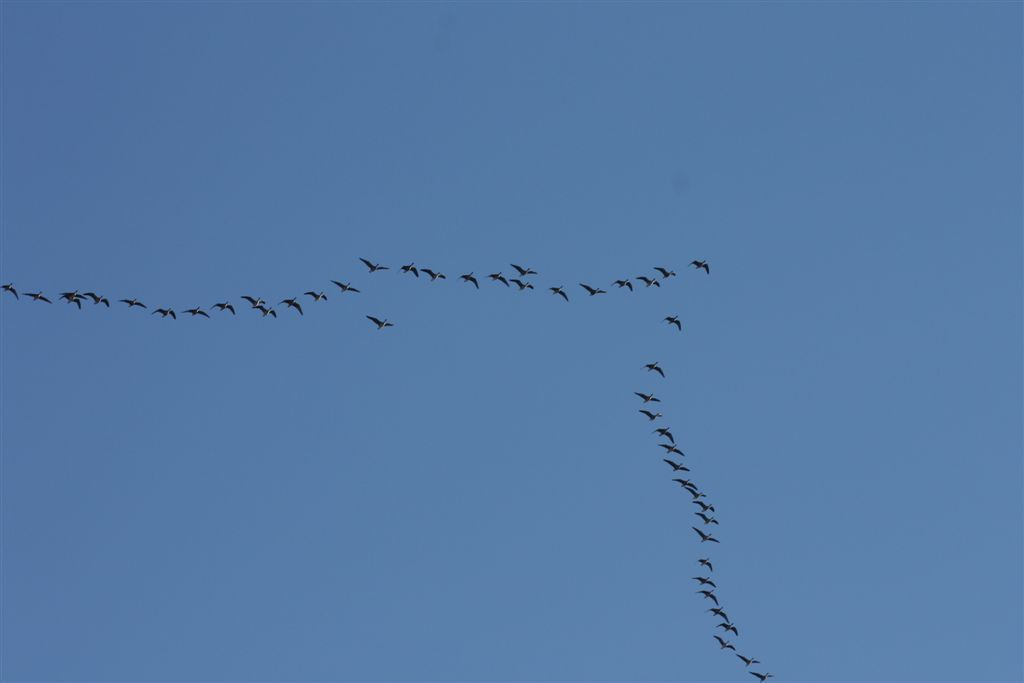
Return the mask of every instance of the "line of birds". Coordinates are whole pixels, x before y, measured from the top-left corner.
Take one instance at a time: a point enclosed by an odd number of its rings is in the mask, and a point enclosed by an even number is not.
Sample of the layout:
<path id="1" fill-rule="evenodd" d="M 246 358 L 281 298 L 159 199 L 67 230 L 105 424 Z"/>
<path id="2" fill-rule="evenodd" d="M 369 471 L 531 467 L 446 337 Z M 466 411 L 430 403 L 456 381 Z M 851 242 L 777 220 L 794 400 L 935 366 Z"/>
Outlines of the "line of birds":
<path id="1" fill-rule="evenodd" d="M 657 427 L 653 431 L 663 441 L 657 445 L 665 450 L 663 460 L 676 476 L 672 480 L 691 496 L 691 503 L 700 508 L 692 513 L 702 521 L 701 527 L 695 526 L 691 527 L 702 543 L 721 543 L 711 534 L 710 525 L 719 526 L 719 521 L 715 518 L 716 510 L 714 505 L 708 501 L 707 497 L 689 477 L 690 468 L 682 463 L 686 455 L 678 446 L 670 427 Z M 717 585 L 710 575 L 714 571 L 710 557 L 701 557 L 696 561 L 705 571 L 700 574 L 709 574 L 691 577 L 700 586 L 695 593 L 714 603 L 714 607 L 706 610 L 722 621 L 714 627 L 723 631 L 712 636 L 722 650 L 732 650 L 736 657 L 741 660 L 750 674 L 763 682 L 774 677 L 772 673 L 764 673 L 748 669 L 752 664 L 761 664 L 760 660 L 740 654 L 733 643 L 725 638 L 730 634 L 739 637 L 738 629 L 722 607 L 715 592 Z M 634 391 L 645 407 L 662 401 L 652 393 Z M 666 373 L 658 361 L 643 365 L 649 373 L 656 373 L 665 379 Z M 643 408 L 638 410 L 652 423 L 663 417 L 662 413 Z"/>
<path id="2" fill-rule="evenodd" d="M 531 268 L 510 263 L 520 277 L 505 277 L 501 271 L 487 275 L 488 279 L 509 287 L 514 283 L 520 291 L 536 288 L 526 278 L 539 273 Z M 95 305 L 103 304 L 110 309 L 111 303 L 109 298 L 91 291 L 72 290 L 60 293 L 59 299 L 82 308 L 82 303 L 90 301 Z M 178 314 L 211 318 L 210 314 L 199 305 L 192 308 L 174 310 L 170 307 L 154 308 L 150 314 L 177 320 Z M 250 308 L 265 317 L 278 318 L 277 310 L 266 300 L 258 296 L 244 295 L 240 298 L 248 303 Z M 446 275 L 436 270 L 417 266 L 412 262 L 399 268 L 400 272 L 410 274 L 418 278 L 422 272 L 432 281 L 447 279 Z M 282 299 L 278 304 L 305 315 L 299 296 Z M 235 305 L 228 300 L 212 304 L 211 309 L 236 315 Z M 341 294 L 361 292 L 349 282 L 331 280 Z M 366 314 L 367 319 L 379 330 L 394 326 L 394 322 Z M 302 293 L 314 303 L 328 300 L 327 292 L 311 290 Z M 363 258 L 359 258 L 370 273 L 386 270 L 390 267 Z M 116 301 L 125 304 L 130 308 L 136 307 L 148 309 L 147 305 L 136 298 L 123 298 Z M 553 295 L 562 297 L 567 303 L 570 299 L 564 285 L 548 287 Z M 474 273 L 470 272 L 459 276 L 461 280 L 479 289 L 480 283 Z M 606 290 L 583 283 L 578 284 L 591 296 L 607 294 Z M 24 292 L 29 299 L 52 304 L 52 300 L 40 292 Z M 645 283 L 647 287 L 662 285 L 658 279 L 642 275 L 632 279 Z M 661 274 L 661 281 L 677 275 L 674 270 L 660 266 L 652 269 Z M 694 260 L 689 265 L 710 275 L 710 268 L 706 260 Z M 619 279 L 611 283 L 621 289 L 626 288 L 633 292 L 633 282 L 629 279 Z M 682 325 L 679 316 L 666 316 L 664 321 L 682 331 Z M 13 283 L 2 284 L 2 290 L 20 299 L 20 295 Z"/>

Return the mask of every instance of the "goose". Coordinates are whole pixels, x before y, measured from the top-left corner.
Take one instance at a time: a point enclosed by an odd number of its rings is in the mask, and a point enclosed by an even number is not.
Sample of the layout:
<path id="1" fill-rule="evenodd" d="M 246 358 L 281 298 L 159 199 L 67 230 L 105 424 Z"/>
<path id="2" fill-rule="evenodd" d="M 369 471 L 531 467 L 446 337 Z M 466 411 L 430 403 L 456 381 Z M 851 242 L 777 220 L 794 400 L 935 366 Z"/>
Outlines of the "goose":
<path id="1" fill-rule="evenodd" d="M 16 299 L 20 299 L 17 291 L 13 285 L 13 283 L 9 283 L 2 285 L 2 290 L 8 292 L 12 293 Z"/>
<path id="2" fill-rule="evenodd" d="M 414 276 L 419 277 L 419 272 L 412 261 L 411 263 L 407 265 L 403 265 L 400 270 L 403 272 L 407 273 L 411 272 Z"/>
<path id="3" fill-rule="evenodd" d="M 708 558 L 698 558 L 698 562 L 700 565 L 708 567 L 709 570 L 713 572 L 713 566 Z M 727 618 L 728 617 L 722 617 Z"/>
<path id="4" fill-rule="evenodd" d="M 347 292 L 359 293 L 361 291 L 353 287 L 348 283 L 343 283 L 335 280 L 331 280 L 332 283 L 336 285 L 340 288 L 342 293 Z"/>
<path id="5" fill-rule="evenodd" d="M 752 671 L 749 671 L 747 672 L 759 679 L 762 683 L 769 678 L 774 678 L 773 674 L 769 673 L 760 673 Z"/>
<path id="6" fill-rule="evenodd" d="M 502 282 L 506 287 L 510 287 L 508 280 L 504 277 L 500 271 L 497 273 L 491 274 L 487 277 L 495 281 Z"/>
<path id="7" fill-rule="evenodd" d="M 308 291 L 303 294 L 313 298 L 314 302 L 318 302 L 322 300 L 328 300 L 326 294 L 322 291 L 318 293 L 313 291 Z"/>
<path id="8" fill-rule="evenodd" d="M 526 277 L 530 275 L 537 275 L 537 272 L 529 268 L 524 268 L 516 264 L 512 263 L 510 265 L 519 272 L 520 277 Z"/>
<path id="9" fill-rule="evenodd" d="M 197 315 L 201 315 L 205 317 L 209 318 L 209 315 L 199 307 L 196 307 L 192 309 L 186 309 L 184 312 L 191 314 L 194 318 Z"/>
<path id="10" fill-rule="evenodd" d="M 678 449 L 674 443 L 672 444 L 657 444 L 666 449 L 666 455 L 675 453 L 685 458 L 685 453 Z"/>
<path id="11" fill-rule="evenodd" d="M 217 303 L 212 306 L 222 311 L 228 310 L 234 315 L 236 314 L 233 305 L 228 302 L 224 302 L 220 303 Z"/>
<path id="12" fill-rule="evenodd" d="M 145 304 L 141 303 L 138 299 L 133 298 L 131 299 L 122 299 L 118 301 L 128 304 L 129 308 L 137 306 L 143 308 L 147 308 Z"/>
<path id="13" fill-rule="evenodd" d="M 721 649 L 732 649 L 735 653 L 735 648 L 730 642 L 725 640 L 719 636 L 715 634 L 714 638 L 719 642 Z"/>
<path id="14" fill-rule="evenodd" d="M 725 632 L 733 632 L 738 637 L 738 630 L 732 623 L 724 622 L 717 625 L 716 628 L 720 627 L 724 629 Z"/>
<path id="15" fill-rule="evenodd" d="M 53 303 L 48 298 L 44 296 L 42 292 L 32 293 L 27 291 L 25 295 L 31 297 L 35 301 L 43 301 L 47 303 Z"/>
<path id="16" fill-rule="evenodd" d="M 664 319 L 668 324 L 677 326 L 677 328 L 681 333 L 681 323 L 678 316 L 668 316 Z"/>
<path id="17" fill-rule="evenodd" d="M 634 394 L 638 396 L 642 399 L 645 404 L 651 402 L 662 402 L 657 398 L 652 394 L 644 394 L 640 392 L 634 392 Z"/>
<path id="18" fill-rule="evenodd" d="M 619 280 L 615 280 L 612 284 L 616 286 L 621 289 L 621 288 L 625 287 L 632 291 L 633 291 L 633 286 L 631 282 L 627 279 L 621 279 Z"/>
<path id="19" fill-rule="evenodd" d="M 604 290 L 599 288 L 595 288 L 583 283 L 578 284 L 587 291 L 590 296 L 608 293 Z"/>
<path id="20" fill-rule="evenodd" d="M 705 534 L 699 529 L 695 527 L 691 527 L 701 538 L 701 543 L 709 541 L 719 543 L 721 542 L 714 538 L 709 534 Z"/>
<path id="21" fill-rule="evenodd" d="M 708 577 L 692 577 L 693 580 L 697 580 L 701 585 L 709 585 L 713 588 L 717 588 L 716 584 Z"/>
<path id="22" fill-rule="evenodd" d="M 657 433 L 663 437 L 669 439 L 674 445 L 675 441 L 674 438 L 670 431 L 670 428 L 664 427 L 666 428 L 660 428 L 656 429 L 653 433 Z"/>
<path id="23" fill-rule="evenodd" d="M 653 362 L 655 363 L 650 363 L 645 365 L 646 369 L 650 372 L 650 371 L 654 371 L 661 375 L 664 379 L 665 375 L 663 369 L 659 366 L 658 362 Z"/>
<path id="24" fill-rule="evenodd" d="M 654 413 L 644 409 L 638 411 L 646 416 L 647 416 L 650 421 L 654 421 L 658 418 L 664 416 L 660 412 Z"/>
<path id="25" fill-rule="evenodd" d="M 285 299 L 278 303 L 284 303 L 288 308 L 293 308 L 298 311 L 300 315 L 304 315 L 300 304 L 296 300 L 294 297 L 289 299 Z"/>
<path id="26" fill-rule="evenodd" d="M 719 607 L 714 607 L 716 608 L 711 608 L 706 611 L 714 614 L 719 617 L 728 621 L 729 619 L 724 610 Z"/>
<path id="27" fill-rule="evenodd" d="M 79 309 L 81 309 L 82 295 L 79 294 L 77 290 L 70 292 L 64 292 L 60 294 L 60 299 L 65 299 L 69 303 L 73 303 L 77 305 Z"/>
<path id="28" fill-rule="evenodd" d="M 260 305 L 255 307 L 255 308 L 261 312 L 263 317 L 271 316 L 275 318 L 277 317 L 276 311 L 272 308 L 268 308 L 264 305 Z"/>
<path id="29" fill-rule="evenodd" d="M 642 281 L 648 287 L 654 286 L 659 287 L 661 286 L 659 281 L 655 279 L 644 276 L 637 276 L 635 279 Z"/>
<path id="30" fill-rule="evenodd" d="M 429 269 L 425 268 L 421 268 L 421 271 L 429 276 L 432 282 L 438 279 L 447 279 L 443 273 Z"/>
<path id="31" fill-rule="evenodd" d="M 165 309 L 161 308 L 153 311 L 151 314 L 160 314 L 163 319 L 169 316 L 176 320 L 176 315 L 173 309 Z"/>
<path id="32" fill-rule="evenodd" d="M 707 599 L 711 599 L 716 605 L 720 605 L 713 591 L 707 590 L 700 590 L 695 592 L 701 594 Z"/>
<path id="33" fill-rule="evenodd" d="M 698 500 L 694 500 L 693 503 L 700 506 L 702 508 L 702 512 L 709 512 L 707 511 L 715 512 L 715 509 L 713 505 L 709 504 L 703 502 Z"/>
<path id="34" fill-rule="evenodd" d="M 94 304 L 104 303 L 109 309 L 110 303 L 106 297 L 99 295 L 93 292 L 86 292 L 81 296 L 86 296 L 92 299 Z"/>
<path id="35" fill-rule="evenodd" d="M 719 522 L 713 517 L 709 517 L 702 512 L 694 512 L 695 515 L 700 517 L 704 522 L 705 525 L 714 524 L 719 526 Z"/>
<path id="36" fill-rule="evenodd" d="M 470 273 L 459 276 L 465 282 L 473 284 L 479 290 L 479 284 L 477 279 L 471 271 Z"/>
<path id="37" fill-rule="evenodd" d="M 705 274 L 710 274 L 710 269 L 707 261 L 699 260 L 693 260 L 690 265 L 698 269 L 698 270 L 702 269 L 707 273 Z"/>
<path id="38" fill-rule="evenodd" d="M 738 654 L 736 656 L 742 660 L 748 668 L 752 663 L 761 663 L 760 661 L 752 658 L 748 658 L 742 655 Z"/>
<path id="39" fill-rule="evenodd" d="M 527 289 L 534 289 L 534 287 L 531 283 L 525 282 L 518 279 L 512 278 L 508 281 L 517 284 L 520 291 Z"/>
<path id="40" fill-rule="evenodd" d="M 674 478 L 672 481 L 680 484 L 680 486 L 688 490 L 693 491 L 697 491 L 697 486 L 692 481 L 684 479 L 678 478 Z"/>
<path id="41" fill-rule="evenodd" d="M 265 305 L 266 301 L 261 298 L 257 297 L 253 297 L 248 295 L 244 295 L 240 298 L 242 298 L 250 303 L 252 308 L 258 308 Z"/>
<path id="42" fill-rule="evenodd" d="M 549 289 L 553 294 L 561 296 L 568 303 L 569 298 L 564 290 L 563 285 L 558 287 L 550 287 Z"/>
<path id="43" fill-rule="evenodd" d="M 364 263 L 371 273 L 381 270 L 386 270 L 390 268 L 377 264 L 376 264 L 364 258 L 359 257 L 359 260 Z"/>
<path id="44" fill-rule="evenodd" d="M 691 470 L 681 464 L 668 459 L 663 459 L 664 462 L 668 464 L 673 468 L 673 472 L 678 471 L 685 471 L 689 472 Z"/>
<path id="45" fill-rule="evenodd" d="M 655 267 L 654 269 L 661 273 L 664 279 L 671 277 L 676 276 L 676 273 L 663 267 Z"/>
<path id="46" fill-rule="evenodd" d="M 370 320 L 377 325 L 378 330 L 383 329 L 387 327 L 392 327 L 395 325 L 387 320 L 388 319 L 381 320 L 375 317 L 367 315 L 366 317 Z"/>
<path id="47" fill-rule="evenodd" d="M 693 500 L 698 500 L 696 499 L 707 497 L 704 493 L 694 489 L 687 489 L 691 494 L 693 496 Z"/>

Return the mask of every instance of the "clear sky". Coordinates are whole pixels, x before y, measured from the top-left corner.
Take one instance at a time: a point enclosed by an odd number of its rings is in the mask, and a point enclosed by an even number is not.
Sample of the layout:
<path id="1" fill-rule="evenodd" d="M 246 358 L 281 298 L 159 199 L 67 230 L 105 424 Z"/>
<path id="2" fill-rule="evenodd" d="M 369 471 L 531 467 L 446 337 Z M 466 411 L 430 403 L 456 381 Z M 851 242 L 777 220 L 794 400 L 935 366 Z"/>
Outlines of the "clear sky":
<path id="1" fill-rule="evenodd" d="M 388 680 L 755 680 L 711 639 L 716 625 L 696 587 L 697 557 L 711 555 L 721 603 L 740 631 L 736 646 L 783 681 L 1018 681 L 1022 679 L 1022 3 L 369 4 L 365 3 L 2 3 L 2 275 L 22 291 L 97 290 L 114 300 L 112 308 L 2 299 L 2 678 L 9 681 Z M 633 391 L 655 392 L 694 478 L 717 508 L 719 545 L 697 543 L 689 496 L 674 483 Z M 650 273 L 659 264 L 680 273 L 660 287 L 587 299 L 579 285 Z M 243 293 L 277 300 L 323 288 L 330 299 L 268 320 L 241 306 Z M 455 276 L 510 271 L 510 261 L 534 267 L 537 290 L 522 293 L 485 280 L 478 292 Z M 159 319 L 152 307 L 207 307 L 226 298 L 238 305 L 238 317 Z M 441 269 L 450 279 L 433 283 L 394 271 L 405 262 Z M 340 296 L 329 280 L 351 280 L 363 293 Z M 693 258 L 709 259 L 711 276 L 686 268 Z M 359 256 L 393 268 L 370 276 Z M 667 370 L 664 381 L 642 367 L 655 359 Z M 132 296 L 149 304 L 147 312 L 115 302 Z M 363 316 L 396 321 L 380 333 Z M 545 290 L 566 284 L 569 304 Z M 682 334 L 661 320 L 679 313 Z"/>

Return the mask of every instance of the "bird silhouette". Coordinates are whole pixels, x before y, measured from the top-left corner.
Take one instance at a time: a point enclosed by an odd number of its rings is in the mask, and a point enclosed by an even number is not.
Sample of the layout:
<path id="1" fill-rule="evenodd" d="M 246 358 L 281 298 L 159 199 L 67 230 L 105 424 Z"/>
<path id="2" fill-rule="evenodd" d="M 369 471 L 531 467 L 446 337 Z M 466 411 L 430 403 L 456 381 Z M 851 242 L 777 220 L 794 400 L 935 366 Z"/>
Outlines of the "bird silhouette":
<path id="1" fill-rule="evenodd" d="M 129 308 L 137 306 L 143 308 L 147 308 L 146 305 L 142 303 L 137 299 L 133 298 L 134 299 L 122 299 L 118 301 L 128 304 Z"/>
<path id="2" fill-rule="evenodd" d="M 500 271 L 499 272 L 488 275 L 489 278 L 494 281 L 502 282 L 506 287 L 510 287 L 508 280 L 504 277 Z"/>
<path id="3" fill-rule="evenodd" d="M 401 266 L 401 271 L 407 273 L 411 272 L 414 276 L 419 277 L 419 273 L 417 269 L 414 265 L 414 263 L 409 263 L 411 264 Z"/>
<path id="4" fill-rule="evenodd" d="M 729 619 L 724 610 L 719 607 L 714 607 L 716 608 L 711 608 L 706 611 L 714 614 L 719 617 L 728 621 Z"/>
<path id="5" fill-rule="evenodd" d="M 707 599 L 711 599 L 716 605 L 720 605 L 713 591 L 707 590 L 699 590 L 695 592 L 701 594 Z"/>
<path id="6" fill-rule="evenodd" d="M 735 648 L 730 642 L 725 640 L 716 634 L 714 637 L 719 643 L 721 649 L 732 649 L 735 653 Z"/>
<path id="7" fill-rule="evenodd" d="M 77 305 L 79 309 L 81 309 L 82 297 L 76 290 L 72 292 L 65 292 L 61 293 L 59 298 L 65 300 L 69 303 L 73 303 Z"/>
<path id="8" fill-rule="evenodd" d="M 678 316 L 668 316 L 663 320 L 671 325 L 675 325 L 681 333 L 681 323 Z"/>
<path id="9" fill-rule="evenodd" d="M 510 265 L 519 273 L 520 277 L 526 277 L 530 275 L 537 275 L 537 272 L 529 268 L 524 268 L 516 264 L 512 263 Z"/>
<path id="10" fill-rule="evenodd" d="M 42 292 L 30 293 L 32 292 L 26 292 L 26 296 L 31 297 L 33 301 L 43 301 L 47 303 L 53 303 L 45 296 L 44 296 Z"/>
<path id="11" fill-rule="evenodd" d="M 262 304 L 254 308 L 260 311 L 263 317 L 271 316 L 272 317 L 277 318 L 277 313 L 273 308 L 269 308 Z"/>
<path id="12" fill-rule="evenodd" d="M 377 264 L 376 264 L 364 258 L 360 257 L 359 260 L 363 262 L 371 273 L 381 270 L 386 270 L 390 268 Z"/>
<path id="13" fill-rule="evenodd" d="M 663 267 L 655 267 L 654 270 L 658 271 L 662 276 L 664 280 L 670 277 L 676 276 L 675 272 L 670 270 Z"/>
<path id="14" fill-rule="evenodd" d="M 176 315 L 173 309 L 166 308 L 160 308 L 153 311 L 150 315 L 156 314 L 160 314 L 162 318 L 170 317 L 176 320 Z"/>
<path id="15" fill-rule="evenodd" d="M 762 683 L 769 678 L 774 678 L 773 674 L 769 673 L 760 673 L 752 671 L 747 672 L 758 678 Z"/>
<path id="16" fill-rule="evenodd" d="M 706 512 L 708 511 L 715 512 L 715 509 L 713 505 L 709 504 L 703 502 L 698 500 L 694 500 L 693 503 L 700 506 L 702 508 L 702 512 Z"/>
<path id="17" fill-rule="evenodd" d="M 700 517 L 704 522 L 705 525 L 714 524 L 719 526 L 719 522 L 713 517 L 709 517 L 702 512 L 694 512 L 695 515 Z"/>
<path id="18" fill-rule="evenodd" d="M 365 316 L 377 326 L 378 330 L 383 329 L 387 327 L 392 327 L 395 325 L 386 319 L 382 320 L 372 316 Z"/>
<path id="19" fill-rule="evenodd" d="M 217 303 L 212 306 L 222 311 L 228 310 L 234 315 L 236 314 L 235 310 L 232 304 L 228 302 L 224 302 L 220 303 Z"/>
<path id="20" fill-rule="evenodd" d="M 644 282 L 647 287 L 655 286 L 659 287 L 661 286 L 659 281 L 655 279 L 644 276 L 637 276 L 637 280 Z"/>
<path id="21" fill-rule="evenodd" d="M 674 445 L 675 441 L 673 436 L 671 433 L 669 428 L 665 427 L 654 430 L 654 433 L 657 433 L 663 437 L 669 439 Z"/>
<path id="22" fill-rule="evenodd" d="M 662 402 L 657 398 L 652 394 L 644 394 L 640 392 L 635 392 L 633 393 L 642 399 L 644 403 L 655 402 Z"/>
<path id="23" fill-rule="evenodd" d="M 349 292 L 358 293 L 361 291 L 353 287 L 348 283 L 343 283 L 335 280 L 331 280 L 331 282 L 339 287 L 342 293 Z"/>
<path id="24" fill-rule="evenodd" d="M 661 375 L 664 379 L 665 375 L 663 370 L 656 361 L 655 363 L 650 363 L 645 365 L 646 369 L 650 372 L 650 371 L 654 371 Z"/>
<path id="25" fill-rule="evenodd" d="M 708 567 L 709 570 L 713 572 L 713 566 L 708 558 L 701 558 L 697 560 L 700 565 Z"/>
<path id="26" fill-rule="evenodd" d="M 443 273 L 429 269 L 425 268 L 419 269 L 424 273 L 428 275 L 432 281 L 439 279 L 447 279 Z"/>
<path id="27" fill-rule="evenodd" d="M 599 288 L 595 288 L 583 283 L 578 284 L 587 291 L 590 296 L 608 293 L 604 290 Z"/>
<path id="28" fill-rule="evenodd" d="M 2 284 L 2 290 L 10 293 L 14 295 L 16 299 L 20 299 L 19 295 L 17 291 L 13 285 L 13 283 Z"/>
<path id="29" fill-rule="evenodd" d="M 656 413 L 653 413 L 649 411 L 644 409 L 640 409 L 639 412 L 647 416 L 650 421 L 654 421 L 658 418 L 664 416 L 660 412 Z"/>
<path id="30" fill-rule="evenodd" d="M 685 453 L 678 449 L 674 443 L 670 444 L 657 444 L 662 447 L 666 449 L 666 455 L 675 453 L 685 458 Z"/>
<path id="31" fill-rule="evenodd" d="M 690 469 L 686 467 L 681 464 L 668 459 L 663 459 L 664 462 L 668 464 L 672 467 L 674 472 L 677 471 L 690 471 Z"/>
<path id="32" fill-rule="evenodd" d="M 322 300 L 328 300 L 326 294 L 322 291 L 318 293 L 313 291 L 308 291 L 303 294 L 313 298 L 314 302 L 318 302 Z"/>
<path id="33" fill-rule="evenodd" d="M 93 300 L 94 305 L 101 303 L 105 304 L 109 309 L 110 303 L 108 299 L 101 295 L 97 294 L 93 292 L 85 292 L 82 296 L 88 297 Z"/>
<path id="34" fill-rule="evenodd" d="M 255 309 L 265 305 L 266 301 L 261 298 L 248 295 L 244 295 L 240 298 L 242 298 L 250 303 L 251 307 Z"/>
<path id="35" fill-rule="evenodd" d="M 194 318 L 197 315 L 201 315 L 205 317 L 209 318 L 209 315 L 199 307 L 196 307 L 191 309 L 186 309 L 184 312 L 191 314 Z"/>
<path id="36" fill-rule="evenodd" d="M 705 270 L 706 274 L 710 274 L 710 270 L 709 266 L 707 262 L 702 260 L 693 260 L 690 265 L 693 266 L 699 270 L 701 269 Z"/>
<path id="37" fill-rule="evenodd" d="M 678 478 L 673 478 L 672 481 L 680 484 L 680 486 L 689 490 L 693 491 L 697 490 L 696 484 L 689 480 Z"/>
<path id="38" fill-rule="evenodd" d="M 717 624 L 716 628 L 723 628 L 725 632 L 733 632 L 738 637 L 738 629 L 734 625 L 727 622 Z"/>
<path id="39" fill-rule="evenodd" d="M 633 291 L 633 286 L 631 282 L 627 279 L 621 279 L 619 280 L 615 280 L 612 284 L 616 286 L 621 289 L 621 288 L 625 287 L 632 291 Z"/>
<path id="40" fill-rule="evenodd" d="M 568 303 L 569 298 L 564 290 L 565 289 L 561 286 L 557 287 L 550 287 L 549 289 L 553 294 L 561 296 Z"/>
<path id="41" fill-rule="evenodd" d="M 691 527 L 701 538 L 701 542 L 713 542 L 719 543 L 721 542 L 714 538 L 709 534 L 705 534 L 699 529 L 695 527 Z"/>
<path id="42" fill-rule="evenodd" d="M 744 662 L 745 666 L 749 667 L 752 663 L 761 663 L 760 661 L 752 658 L 748 658 L 739 654 L 735 655 Z"/>
<path id="43" fill-rule="evenodd" d="M 525 282 L 519 279 L 511 278 L 509 281 L 517 285 L 520 291 L 527 289 L 534 289 L 534 287 L 531 283 Z"/>
<path id="44" fill-rule="evenodd" d="M 467 274 L 461 275 L 460 278 L 464 281 L 473 284 L 479 290 L 479 283 L 472 272 Z"/>
<path id="45" fill-rule="evenodd" d="M 295 298 L 291 298 L 280 301 L 289 308 L 293 308 L 298 311 L 300 315 L 304 315 L 303 311 L 301 306 Z"/>
<path id="46" fill-rule="evenodd" d="M 708 577 L 691 577 L 700 583 L 700 585 L 709 585 L 713 587 L 713 588 L 717 588 L 716 584 Z"/>

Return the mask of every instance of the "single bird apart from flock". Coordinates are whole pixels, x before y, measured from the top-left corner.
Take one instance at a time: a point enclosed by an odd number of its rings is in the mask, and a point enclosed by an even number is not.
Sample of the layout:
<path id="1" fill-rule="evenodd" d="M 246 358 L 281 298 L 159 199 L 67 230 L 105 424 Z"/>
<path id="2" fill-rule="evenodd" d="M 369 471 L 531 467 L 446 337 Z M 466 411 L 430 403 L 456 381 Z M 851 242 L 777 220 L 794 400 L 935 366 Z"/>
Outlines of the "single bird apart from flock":
<path id="1" fill-rule="evenodd" d="M 681 333 L 681 323 L 678 316 L 668 316 L 664 318 L 664 321 L 671 325 L 675 325 Z"/>
<path id="2" fill-rule="evenodd" d="M 376 325 L 378 330 L 394 326 L 394 324 L 390 322 L 386 319 L 382 320 L 372 316 L 367 315 L 366 317 Z"/>

